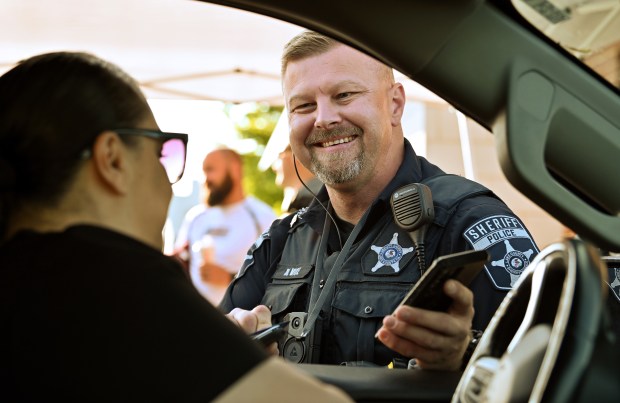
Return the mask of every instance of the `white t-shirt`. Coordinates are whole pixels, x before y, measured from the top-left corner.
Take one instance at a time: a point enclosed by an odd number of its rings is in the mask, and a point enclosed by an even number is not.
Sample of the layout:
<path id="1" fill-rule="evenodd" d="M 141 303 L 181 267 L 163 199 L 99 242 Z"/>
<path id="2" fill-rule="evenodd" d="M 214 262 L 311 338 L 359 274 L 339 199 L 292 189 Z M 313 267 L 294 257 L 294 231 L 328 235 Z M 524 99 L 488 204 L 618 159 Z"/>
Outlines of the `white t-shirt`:
<path id="1" fill-rule="evenodd" d="M 238 272 L 242 265 L 248 250 L 262 233 L 268 228 L 276 217 L 271 207 L 251 196 L 233 205 L 209 207 L 203 204 L 195 206 L 189 210 L 179 230 L 175 244 L 177 248 L 188 242 L 190 251 L 190 265 L 189 270 L 192 281 L 199 292 L 213 304 L 217 306 L 223 297 L 226 288 L 203 282 L 199 270 L 202 259 L 201 248 L 206 245 L 212 248 L 212 261 L 234 275 Z"/>

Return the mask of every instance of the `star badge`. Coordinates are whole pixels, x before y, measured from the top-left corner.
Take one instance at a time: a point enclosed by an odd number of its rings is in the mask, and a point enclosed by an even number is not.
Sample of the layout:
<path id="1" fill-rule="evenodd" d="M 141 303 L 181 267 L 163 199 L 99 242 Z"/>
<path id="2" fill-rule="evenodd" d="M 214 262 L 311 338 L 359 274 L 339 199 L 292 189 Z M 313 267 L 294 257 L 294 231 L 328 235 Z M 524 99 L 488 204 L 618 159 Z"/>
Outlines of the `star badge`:
<path id="1" fill-rule="evenodd" d="M 532 248 L 524 252 L 514 249 L 508 240 L 504 241 L 506 249 L 506 253 L 502 259 L 490 262 L 493 267 L 502 267 L 510 274 L 510 285 L 512 288 L 522 272 L 530 263 L 530 258 L 534 252 Z"/>
<path id="2" fill-rule="evenodd" d="M 398 233 L 394 233 L 393 237 L 389 243 L 383 246 L 378 246 L 372 245 L 371 250 L 378 254 L 378 261 L 371 271 L 374 272 L 385 266 L 390 266 L 397 274 L 400 270 L 399 263 L 403 256 L 413 251 L 414 247 L 402 248 L 398 243 Z"/>

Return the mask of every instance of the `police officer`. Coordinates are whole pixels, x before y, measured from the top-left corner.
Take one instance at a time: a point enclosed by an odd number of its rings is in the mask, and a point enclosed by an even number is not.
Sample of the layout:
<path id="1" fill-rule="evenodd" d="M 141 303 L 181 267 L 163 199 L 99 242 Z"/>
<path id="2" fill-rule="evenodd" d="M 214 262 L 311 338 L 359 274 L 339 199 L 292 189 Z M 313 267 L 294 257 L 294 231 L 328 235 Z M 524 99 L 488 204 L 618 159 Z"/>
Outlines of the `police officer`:
<path id="1" fill-rule="evenodd" d="M 420 368 L 451 370 L 462 368 L 464 356 L 472 339 L 471 330 L 483 330 L 506 293 L 538 250 L 525 227 L 509 208 L 485 187 L 460 177 L 446 174 L 422 157 L 418 157 L 403 135 L 401 119 L 406 99 L 403 86 L 395 81 L 390 68 L 358 51 L 317 33 L 303 31 L 286 45 L 282 58 L 283 88 L 289 119 L 291 147 L 296 157 L 324 183 L 316 201 L 307 208 L 276 222 L 252 247 L 240 273 L 228 289 L 220 308 L 240 323 L 252 314 L 249 310 L 263 304 L 270 309 L 273 322 L 294 318 L 303 322 L 306 346 L 280 345 L 280 351 L 294 357 L 304 357 L 302 361 L 334 364 L 347 363 L 384 365 L 414 358 Z M 389 199 L 396 189 L 413 182 L 425 183 L 432 190 L 435 220 L 428 225 L 424 243 L 427 263 L 439 256 L 469 249 L 486 249 L 492 258 L 471 285 L 473 292 L 457 281 L 448 280 L 442 289 L 453 301 L 447 312 L 435 312 L 404 306 L 396 307 L 421 274 L 416 248 L 408 234 L 395 224 Z"/>

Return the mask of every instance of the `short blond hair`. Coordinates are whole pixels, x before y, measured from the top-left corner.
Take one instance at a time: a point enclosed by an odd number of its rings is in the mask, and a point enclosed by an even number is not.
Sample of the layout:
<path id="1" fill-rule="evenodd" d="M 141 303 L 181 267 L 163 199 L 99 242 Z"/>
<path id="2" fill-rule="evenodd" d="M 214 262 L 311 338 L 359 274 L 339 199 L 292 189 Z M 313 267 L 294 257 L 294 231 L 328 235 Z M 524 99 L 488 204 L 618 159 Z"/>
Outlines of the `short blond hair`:
<path id="1" fill-rule="evenodd" d="M 281 59 L 281 72 L 283 77 L 289 63 L 307 58 L 307 57 L 319 55 L 327 52 L 339 44 L 340 43 L 331 38 L 313 31 L 303 31 L 291 39 L 284 47 Z"/>
<path id="2" fill-rule="evenodd" d="M 298 34 L 289 41 L 284 47 L 281 59 L 281 73 L 283 78 L 289 63 L 304 59 L 313 56 L 317 56 L 327 52 L 339 45 L 347 46 L 332 38 L 316 32 L 307 30 Z M 392 68 L 378 61 L 385 69 L 387 78 L 390 82 L 394 82 L 394 76 Z"/>

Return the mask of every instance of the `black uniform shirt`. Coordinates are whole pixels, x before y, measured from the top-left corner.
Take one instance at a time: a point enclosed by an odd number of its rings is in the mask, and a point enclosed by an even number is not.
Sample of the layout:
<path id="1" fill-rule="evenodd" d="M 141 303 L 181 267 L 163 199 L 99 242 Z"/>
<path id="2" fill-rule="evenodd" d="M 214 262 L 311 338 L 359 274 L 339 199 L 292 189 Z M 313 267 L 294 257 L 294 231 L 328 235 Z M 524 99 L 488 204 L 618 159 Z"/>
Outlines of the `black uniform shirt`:
<path id="1" fill-rule="evenodd" d="M 484 329 L 505 295 L 538 251 L 528 231 L 510 209 L 489 190 L 471 181 L 445 173 L 422 157 L 416 156 L 409 142 L 405 139 L 405 158 L 395 177 L 372 204 L 366 221 L 352 246 L 344 265 L 338 274 L 334 295 L 324 309 L 320 359 L 314 361 L 337 364 L 352 361 L 370 361 L 384 366 L 397 355 L 374 338 L 384 316 L 389 315 L 420 276 L 414 245 L 408 234 L 394 224 L 390 203 L 392 192 L 412 182 L 430 183 L 436 219 L 426 232 L 425 245 L 427 266 L 435 257 L 470 249 L 487 249 L 492 259 L 470 286 L 474 293 L 475 314 L 473 328 Z M 225 313 L 236 307 L 250 310 L 260 303 L 272 308 L 273 322 L 279 322 L 288 312 L 308 312 L 313 308 L 308 306 L 315 273 L 317 251 L 327 213 L 315 201 L 309 208 L 275 222 L 250 250 L 241 271 L 228 289 L 220 307 Z M 318 195 L 326 206 L 329 198 L 324 187 Z M 329 266 L 320 275 L 322 280 L 326 280 L 329 270 Z"/>

